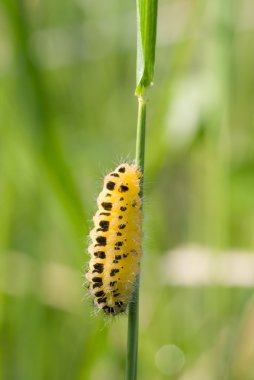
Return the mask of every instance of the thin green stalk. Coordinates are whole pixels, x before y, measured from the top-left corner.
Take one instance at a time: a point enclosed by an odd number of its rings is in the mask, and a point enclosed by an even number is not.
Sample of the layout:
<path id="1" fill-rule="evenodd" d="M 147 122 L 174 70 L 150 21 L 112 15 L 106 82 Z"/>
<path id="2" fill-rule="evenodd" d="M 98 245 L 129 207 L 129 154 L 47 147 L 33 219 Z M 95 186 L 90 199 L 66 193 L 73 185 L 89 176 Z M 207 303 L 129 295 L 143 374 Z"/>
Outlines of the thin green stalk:
<path id="1" fill-rule="evenodd" d="M 136 165 L 140 167 L 140 168 L 143 174 L 144 170 L 144 166 L 145 146 L 145 138 L 146 118 L 146 104 L 145 100 L 141 97 L 139 97 L 138 100 L 138 113 L 137 126 L 136 147 L 136 157 L 135 162 L 136 160 Z M 141 193 L 143 189 L 141 184 Z"/>
<path id="2" fill-rule="evenodd" d="M 138 342 L 138 330 L 139 308 L 139 277 L 136 281 L 135 288 L 132 301 L 129 306 L 128 325 L 127 357 L 126 380 L 135 380 L 137 377 L 137 364 Z M 136 149 L 136 164 L 141 170 L 144 174 L 144 166 L 145 144 L 145 138 L 146 116 L 146 104 L 143 98 L 139 97 L 138 115 L 137 124 Z M 143 190 L 143 178 L 142 176 L 141 187 L 141 197 Z"/>
<path id="3" fill-rule="evenodd" d="M 141 169 L 142 175 L 144 173 L 145 139 L 146 115 L 146 103 L 144 99 L 144 95 L 147 88 L 151 86 L 153 80 L 155 57 L 156 35 L 157 13 L 158 0 L 136 0 L 137 6 L 137 56 L 136 79 L 136 89 L 135 93 L 138 97 L 138 113 L 137 126 L 136 149 L 136 164 Z M 137 278 L 132 301 L 129 306 L 128 325 L 127 357 L 126 380 L 137 380 L 138 339 L 139 298 L 139 278 Z M 144 178 L 142 176 L 141 187 L 141 197 L 143 192 L 143 182 Z"/>

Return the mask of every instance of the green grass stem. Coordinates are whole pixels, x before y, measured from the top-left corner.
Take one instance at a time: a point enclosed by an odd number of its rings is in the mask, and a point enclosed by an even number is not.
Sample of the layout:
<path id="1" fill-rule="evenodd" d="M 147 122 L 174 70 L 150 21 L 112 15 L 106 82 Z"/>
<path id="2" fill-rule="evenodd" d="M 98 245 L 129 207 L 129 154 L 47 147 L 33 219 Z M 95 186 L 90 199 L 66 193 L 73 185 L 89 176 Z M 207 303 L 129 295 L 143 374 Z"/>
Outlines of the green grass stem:
<path id="1" fill-rule="evenodd" d="M 128 325 L 127 357 L 126 380 L 135 380 L 137 377 L 137 364 L 138 342 L 138 330 L 139 308 L 139 277 L 136 282 L 135 291 L 134 289 L 133 299 L 129 306 Z M 136 143 L 136 163 L 140 168 L 143 174 L 144 172 L 145 141 L 146 115 L 146 104 L 143 98 L 139 97 L 138 108 L 137 132 Z M 141 186 L 141 195 L 143 191 L 143 179 L 142 177 Z"/>
<path id="2" fill-rule="evenodd" d="M 137 0 L 137 63 L 136 72 L 137 80 L 135 93 L 138 97 L 138 112 L 137 125 L 136 148 L 136 157 L 135 161 L 137 165 L 140 168 L 143 175 L 141 182 L 141 197 L 143 193 L 144 169 L 145 147 L 146 112 L 146 102 L 144 98 L 145 90 L 152 84 L 154 71 L 156 38 L 157 12 L 158 0 Z M 138 348 L 138 336 L 139 314 L 139 277 L 137 279 L 132 301 L 129 306 L 128 325 L 127 357 L 126 376 L 126 380 L 137 380 Z"/>
<path id="3" fill-rule="evenodd" d="M 136 147 L 136 160 L 135 158 L 136 164 L 141 168 L 142 174 L 144 171 L 144 167 L 145 147 L 145 138 L 146 118 L 146 104 L 145 100 L 141 97 L 139 97 L 138 100 L 138 113 L 137 126 Z M 141 187 L 141 191 L 143 190 Z"/>

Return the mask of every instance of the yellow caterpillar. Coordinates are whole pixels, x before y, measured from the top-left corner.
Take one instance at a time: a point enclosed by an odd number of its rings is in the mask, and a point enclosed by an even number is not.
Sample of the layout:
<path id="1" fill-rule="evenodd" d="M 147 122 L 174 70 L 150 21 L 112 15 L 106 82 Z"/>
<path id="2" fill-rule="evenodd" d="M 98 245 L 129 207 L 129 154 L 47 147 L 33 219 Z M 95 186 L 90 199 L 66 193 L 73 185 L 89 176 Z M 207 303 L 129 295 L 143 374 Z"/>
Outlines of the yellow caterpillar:
<path id="1" fill-rule="evenodd" d="M 142 238 L 142 232 L 141 228 L 142 220 L 140 189 L 141 172 L 137 166 L 124 163 L 117 167 L 115 171 L 107 175 L 104 180 L 104 187 L 97 200 L 98 210 L 93 219 L 94 227 L 90 233 L 91 244 L 89 246 L 88 251 L 91 257 L 88 270 L 86 277 L 89 283 L 89 290 L 94 299 L 94 303 L 98 308 L 103 310 L 106 314 L 114 316 L 125 311 L 132 298 L 136 278 L 139 273 L 140 260 L 142 252 L 141 244 Z"/>

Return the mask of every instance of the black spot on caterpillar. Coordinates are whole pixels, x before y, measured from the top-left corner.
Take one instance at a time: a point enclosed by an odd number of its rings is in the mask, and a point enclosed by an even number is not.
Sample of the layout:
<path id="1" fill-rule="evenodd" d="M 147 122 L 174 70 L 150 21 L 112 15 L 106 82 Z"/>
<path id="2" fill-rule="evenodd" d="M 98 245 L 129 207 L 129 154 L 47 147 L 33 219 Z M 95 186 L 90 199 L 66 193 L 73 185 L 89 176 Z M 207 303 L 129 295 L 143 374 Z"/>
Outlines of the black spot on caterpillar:
<path id="1" fill-rule="evenodd" d="M 110 276 L 115 276 L 115 274 L 119 272 L 119 269 L 112 269 L 110 273 Z"/>
<path id="2" fill-rule="evenodd" d="M 106 246 L 106 237 L 104 236 L 98 236 L 96 239 L 96 240 L 98 244 L 94 245 L 97 246 Z"/>
<path id="3" fill-rule="evenodd" d="M 116 255 L 115 258 L 117 260 L 119 260 L 123 257 L 120 255 Z"/>
<path id="4" fill-rule="evenodd" d="M 98 283 L 102 283 L 102 278 L 100 277 L 94 277 L 93 276 L 92 281 Z"/>
<path id="5" fill-rule="evenodd" d="M 127 192 L 129 189 L 129 187 L 124 185 L 121 185 L 119 189 L 119 192 Z"/>
<path id="6" fill-rule="evenodd" d="M 99 273 L 102 273 L 103 271 L 103 264 L 101 263 L 96 263 L 95 265 L 94 263 L 94 268 L 93 273 L 97 273 L 95 272 Z"/>
<path id="7" fill-rule="evenodd" d="M 100 228 L 98 229 L 97 230 L 97 231 L 101 231 L 105 232 L 108 231 L 109 227 L 109 221 L 103 220 L 102 219 L 99 223 Z"/>
<path id="8" fill-rule="evenodd" d="M 101 205 L 105 210 L 111 210 L 112 208 L 112 203 L 108 202 L 102 202 Z"/>
<path id="9" fill-rule="evenodd" d="M 106 256 L 104 251 L 95 251 L 94 254 L 94 256 L 101 259 L 105 259 Z"/>
<path id="10" fill-rule="evenodd" d="M 100 304 L 101 303 L 105 303 L 107 299 L 106 297 L 102 298 L 97 298 L 97 302 Z"/>
<path id="11" fill-rule="evenodd" d="M 106 188 L 110 190 L 113 190 L 115 186 L 115 183 L 111 181 L 110 181 L 106 184 Z"/>
<path id="12" fill-rule="evenodd" d="M 105 296 L 105 295 L 104 291 L 100 290 L 102 291 L 97 291 L 95 294 L 96 297 L 100 297 Z"/>

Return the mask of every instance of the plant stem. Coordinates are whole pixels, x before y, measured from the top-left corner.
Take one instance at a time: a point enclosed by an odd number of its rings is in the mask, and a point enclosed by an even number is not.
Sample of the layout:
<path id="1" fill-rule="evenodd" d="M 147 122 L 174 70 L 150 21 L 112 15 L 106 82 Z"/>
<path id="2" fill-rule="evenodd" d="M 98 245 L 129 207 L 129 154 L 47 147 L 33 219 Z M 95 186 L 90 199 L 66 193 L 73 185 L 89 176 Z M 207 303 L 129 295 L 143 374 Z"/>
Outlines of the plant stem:
<path id="1" fill-rule="evenodd" d="M 138 114 L 137 125 L 136 148 L 136 164 L 140 169 L 142 173 L 141 185 L 141 197 L 143 194 L 144 168 L 145 146 L 146 109 L 146 103 L 143 97 L 146 89 L 152 84 L 154 71 L 156 38 L 157 12 L 158 0 L 136 0 L 137 8 L 137 63 L 136 72 L 137 80 L 135 93 L 138 97 Z M 129 306 L 128 327 L 127 357 L 126 380 L 136 380 L 137 376 L 138 338 L 139 295 L 139 275 L 136 282 L 132 301 Z"/>
<path id="2" fill-rule="evenodd" d="M 138 342 L 138 330 L 139 308 L 139 278 L 137 278 L 133 295 L 132 301 L 129 306 L 128 325 L 127 357 L 126 380 L 136 380 L 137 376 L 137 364 Z M 137 125 L 136 148 L 136 165 L 140 168 L 143 175 L 144 171 L 145 142 L 146 113 L 146 104 L 143 98 L 139 96 L 138 101 L 138 114 Z M 142 175 L 141 186 L 141 197 L 143 192 L 143 177 Z"/>
<path id="3" fill-rule="evenodd" d="M 137 126 L 136 147 L 136 157 L 135 161 L 137 166 L 139 166 L 143 174 L 144 172 L 144 166 L 145 146 L 145 137 L 146 117 L 146 105 L 145 101 L 143 97 L 139 97 L 138 100 L 138 113 Z M 142 187 L 142 183 L 141 186 L 141 192 L 143 191 Z"/>

